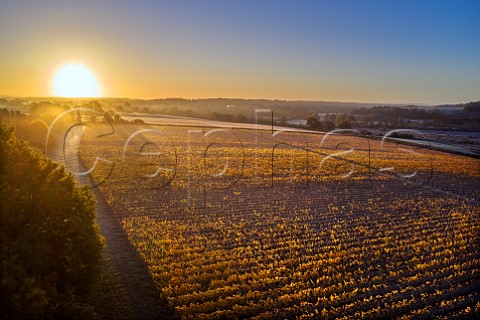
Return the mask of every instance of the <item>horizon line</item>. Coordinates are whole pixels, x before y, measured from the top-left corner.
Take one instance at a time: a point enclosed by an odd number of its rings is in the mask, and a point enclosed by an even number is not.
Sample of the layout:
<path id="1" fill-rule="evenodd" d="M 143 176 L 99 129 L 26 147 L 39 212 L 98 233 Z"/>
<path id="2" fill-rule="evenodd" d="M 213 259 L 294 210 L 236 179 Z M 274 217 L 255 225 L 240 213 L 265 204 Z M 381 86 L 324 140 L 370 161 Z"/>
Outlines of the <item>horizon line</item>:
<path id="1" fill-rule="evenodd" d="M 265 98 L 253 98 L 231 97 L 198 97 L 194 98 L 180 97 L 163 97 L 149 98 L 117 97 L 113 96 L 97 97 L 68 97 L 46 96 L 24 96 L 4 95 L 0 95 L 0 98 L 34 99 L 72 100 L 111 100 L 115 99 L 120 100 L 139 100 L 143 101 L 160 100 L 184 100 L 188 101 L 203 100 L 258 100 L 269 101 L 292 102 L 332 103 L 351 104 L 391 105 L 400 106 L 416 105 L 423 106 L 454 105 L 465 104 L 480 101 L 480 99 L 461 102 L 444 102 L 440 103 L 424 102 L 381 102 L 359 101 L 326 100 L 300 99 Z"/>

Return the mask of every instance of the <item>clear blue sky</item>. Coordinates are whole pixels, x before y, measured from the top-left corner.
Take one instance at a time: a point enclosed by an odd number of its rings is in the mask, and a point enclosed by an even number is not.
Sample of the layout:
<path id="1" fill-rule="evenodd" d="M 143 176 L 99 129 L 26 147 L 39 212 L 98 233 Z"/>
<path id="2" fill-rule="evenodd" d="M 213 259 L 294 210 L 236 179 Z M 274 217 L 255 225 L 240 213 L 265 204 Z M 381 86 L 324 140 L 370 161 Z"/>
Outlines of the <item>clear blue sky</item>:
<path id="1" fill-rule="evenodd" d="M 213 1 L 8 1 L 0 3 L 0 71 L 0 95 L 50 96 L 50 80 L 58 66 L 69 61 L 78 61 L 89 67 L 96 75 L 106 96 L 152 97 L 231 97 L 388 102 L 450 103 L 480 100 L 480 1 Z"/>

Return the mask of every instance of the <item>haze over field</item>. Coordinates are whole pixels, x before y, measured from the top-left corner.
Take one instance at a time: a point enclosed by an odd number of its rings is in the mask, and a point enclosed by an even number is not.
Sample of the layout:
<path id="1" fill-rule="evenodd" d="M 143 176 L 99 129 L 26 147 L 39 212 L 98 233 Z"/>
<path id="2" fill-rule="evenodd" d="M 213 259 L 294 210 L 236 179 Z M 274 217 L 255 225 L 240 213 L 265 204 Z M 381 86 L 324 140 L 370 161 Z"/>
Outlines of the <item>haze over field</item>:
<path id="1" fill-rule="evenodd" d="M 247 1 L 223 3 L 216 1 L 185 1 L 181 3 L 160 1 L 75 1 L 24 1 L 2 1 L 0 8 L 0 40 L 3 49 L 0 53 L 0 95 L 19 96 L 92 96 L 146 98 L 181 97 L 191 98 L 212 97 L 265 98 L 400 103 L 455 103 L 479 100 L 480 61 L 477 56 L 480 49 L 480 23 L 477 18 L 480 11 L 480 3 L 476 1 L 354 1 L 292 1 L 279 3 L 275 1 Z M 87 70 L 62 78 L 73 90 L 55 85 L 62 67 L 74 64 Z"/>

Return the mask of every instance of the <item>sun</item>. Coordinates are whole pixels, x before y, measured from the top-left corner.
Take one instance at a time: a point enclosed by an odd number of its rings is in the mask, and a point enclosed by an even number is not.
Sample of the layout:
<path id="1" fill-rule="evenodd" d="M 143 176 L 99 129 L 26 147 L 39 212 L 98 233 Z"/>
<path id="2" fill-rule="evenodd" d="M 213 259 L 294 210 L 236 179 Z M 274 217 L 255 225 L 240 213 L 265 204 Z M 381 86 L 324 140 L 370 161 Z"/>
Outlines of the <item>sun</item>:
<path id="1" fill-rule="evenodd" d="M 59 68 L 54 77 L 52 83 L 52 90 L 54 95 L 58 97 L 70 97 L 74 98 L 87 97 L 100 97 L 100 86 L 93 73 L 83 65 L 74 63 L 70 63 Z"/>

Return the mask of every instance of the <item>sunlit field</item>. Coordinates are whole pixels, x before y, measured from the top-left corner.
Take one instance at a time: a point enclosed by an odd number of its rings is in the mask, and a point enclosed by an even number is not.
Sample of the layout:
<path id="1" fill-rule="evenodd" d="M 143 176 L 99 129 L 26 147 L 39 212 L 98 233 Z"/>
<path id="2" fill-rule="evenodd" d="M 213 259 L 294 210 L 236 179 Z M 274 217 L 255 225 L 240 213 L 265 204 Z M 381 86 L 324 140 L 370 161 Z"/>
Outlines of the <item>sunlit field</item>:
<path id="1" fill-rule="evenodd" d="M 469 314 L 480 308 L 478 291 L 480 266 L 479 239 L 479 160 L 389 142 L 339 134 L 333 135 L 280 132 L 240 129 L 216 129 L 195 127 L 115 125 L 114 130 L 105 125 L 85 127 L 78 150 L 85 169 L 93 168 L 92 183 L 101 193 L 146 265 L 153 280 L 169 303 L 182 318 L 209 319 L 238 318 L 318 318 L 333 319 L 412 318 L 433 317 L 448 319 Z M 66 150 L 77 147 L 66 143 Z"/>

